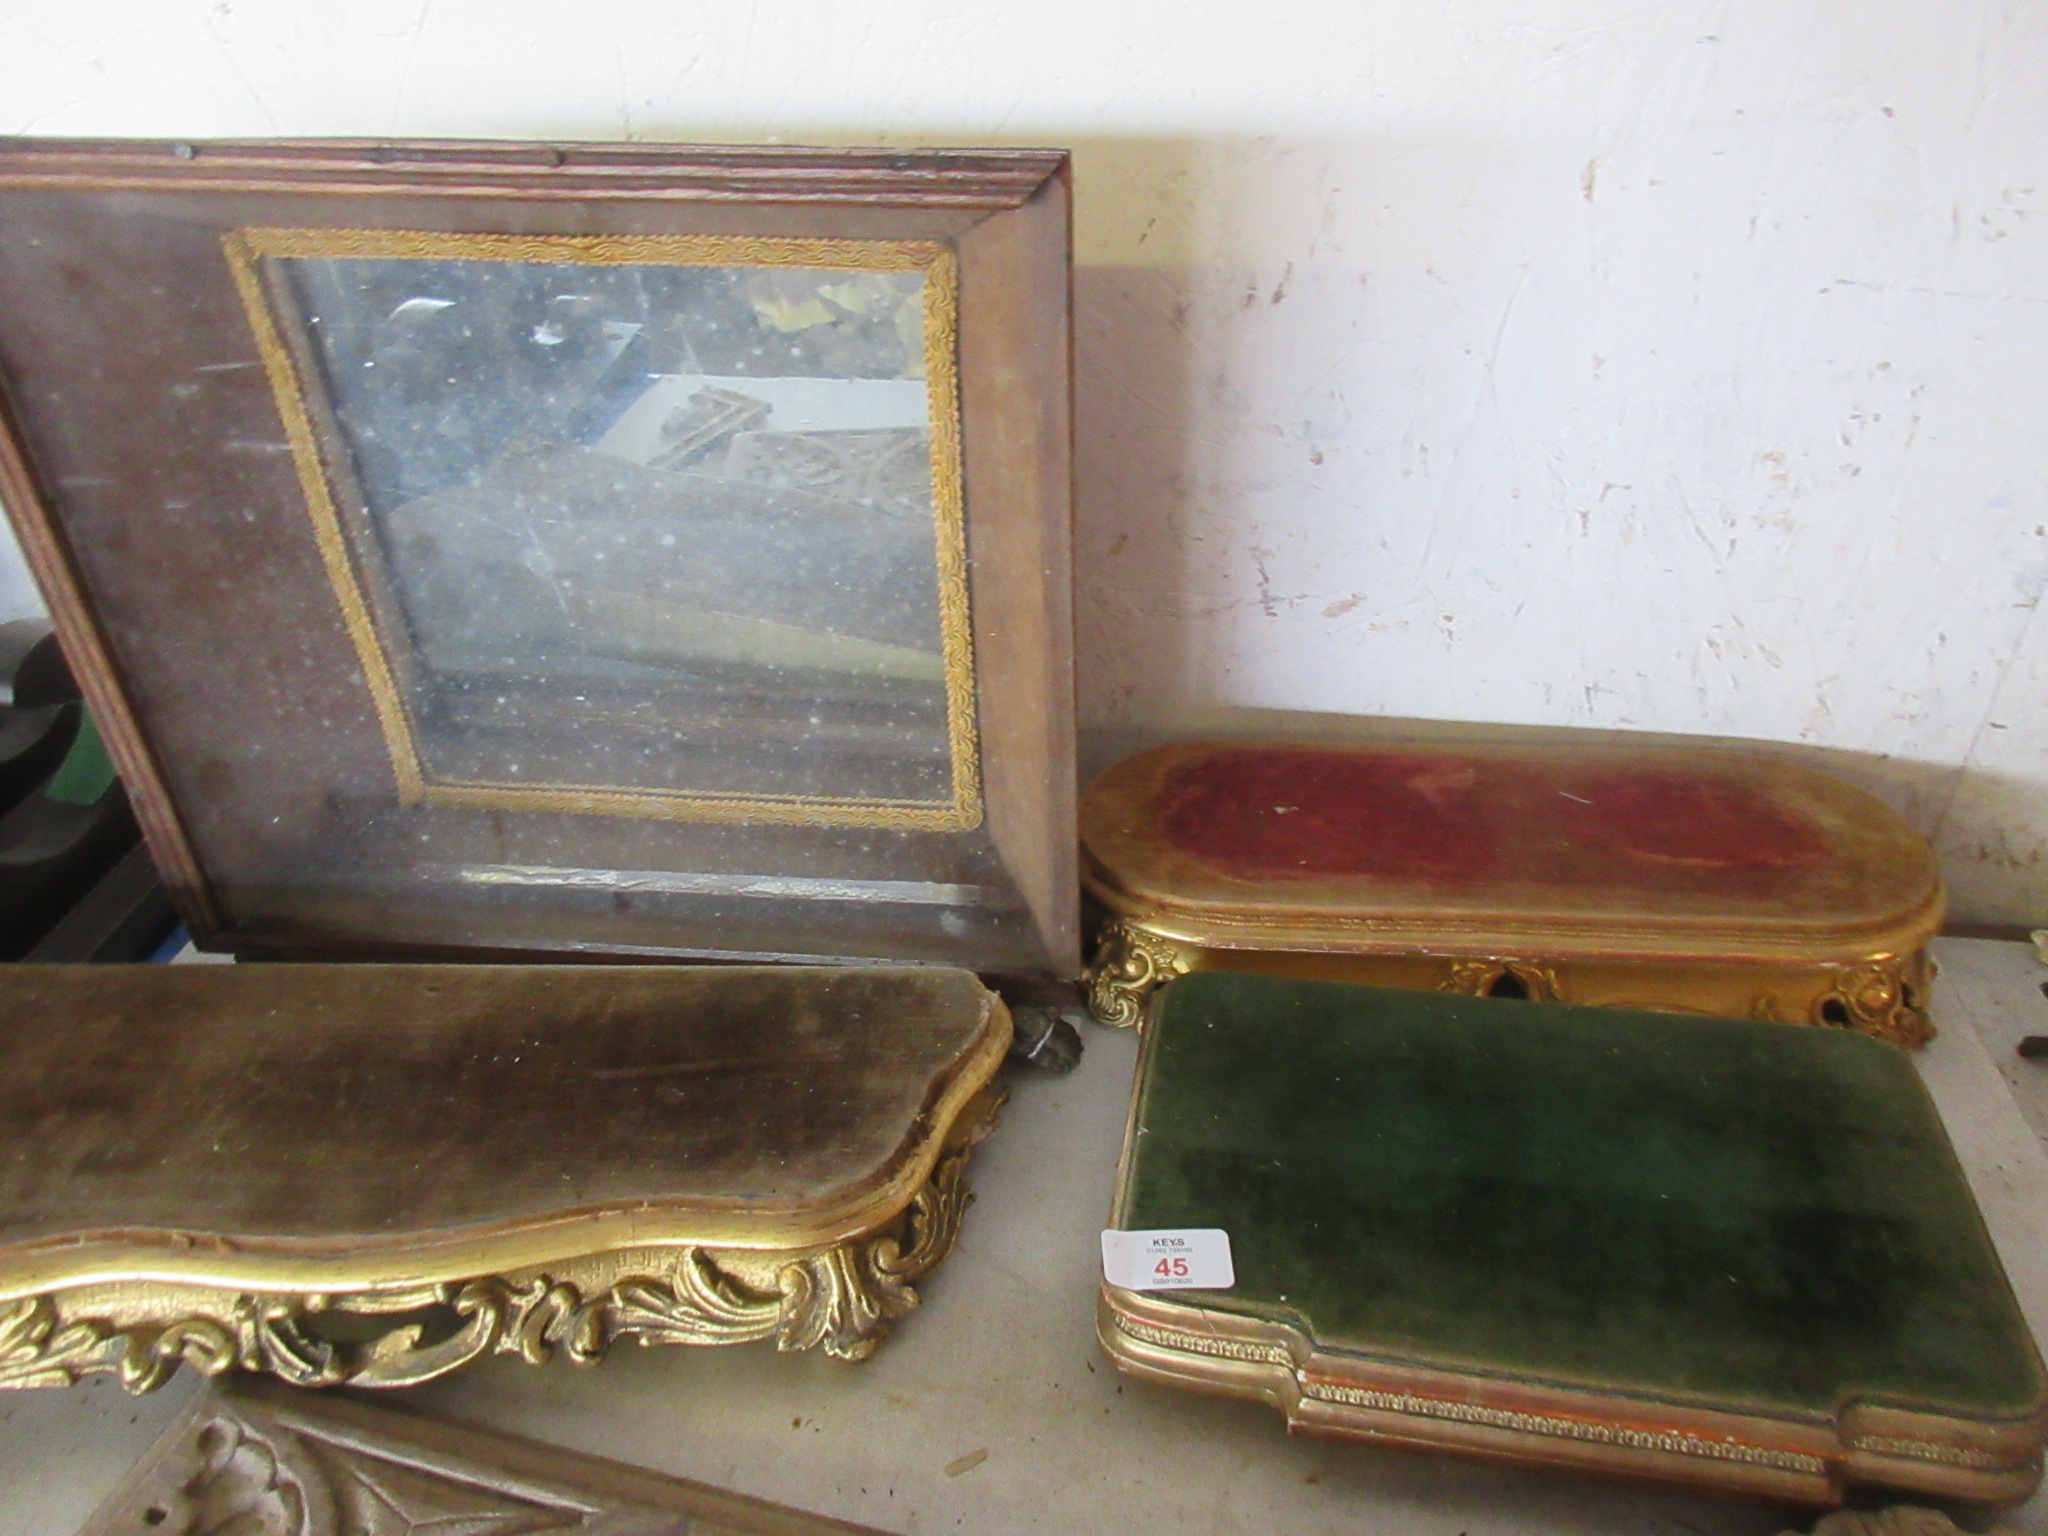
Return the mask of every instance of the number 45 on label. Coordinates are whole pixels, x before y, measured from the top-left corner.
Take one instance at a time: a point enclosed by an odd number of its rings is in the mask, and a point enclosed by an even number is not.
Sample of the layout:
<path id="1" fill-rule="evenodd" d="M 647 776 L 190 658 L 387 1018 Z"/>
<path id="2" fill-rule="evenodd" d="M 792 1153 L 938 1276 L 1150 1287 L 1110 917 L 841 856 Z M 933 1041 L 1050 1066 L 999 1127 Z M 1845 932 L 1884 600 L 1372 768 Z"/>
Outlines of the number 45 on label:
<path id="1" fill-rule="evenodd" d="M 1219 1290 L 1233 1287 L 1235 1278 L 1228 1234 L 1223 1229 L 1175 1229 L 1140 1231 L 1103 1230 L 1101 1237 L 1103 1272 L 1110 1285 L 1139 1290 L 1202 1289 Z"/>

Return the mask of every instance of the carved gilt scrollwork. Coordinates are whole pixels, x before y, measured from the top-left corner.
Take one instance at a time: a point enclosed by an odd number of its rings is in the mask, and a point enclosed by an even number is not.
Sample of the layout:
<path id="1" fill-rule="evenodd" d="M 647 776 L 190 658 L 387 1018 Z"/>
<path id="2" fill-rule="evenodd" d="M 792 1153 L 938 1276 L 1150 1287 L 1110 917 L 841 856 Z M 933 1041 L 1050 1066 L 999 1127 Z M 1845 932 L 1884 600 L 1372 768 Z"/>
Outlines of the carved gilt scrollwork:
<path id="1" fill-rule="evenodd" d="M 67 1386 L 86 1373 L 111 1368 L 107 1359 L 111 1341 L 106 1331 L 84 1322 L 59 1325 L 56 1310 L 47 1296 L 33 1296 L 14 1301 L 0 1317 L 0 1386 L 15 1387 Z"/>
<path id="2" fill-rule="evenodd" d="M 183 1363 L 210 1377 L 233 1369 L 266 1373 L 301 1387 L 414 1385 L 496 1352 L 544 1364 L 559 1350 L 576 1364 L 595 1364 L 617 1340 L 718 1346 L 772 1339 L 781 1350 L 821 1349 L 838 1359 L 864 1360 L 896 1321 L 919 1304 L 915 1286 L 950 1253 L 972 1194 L 964 1175 L 968 1154 L 992 1123 L 1001 1095 L 989 1091 L 961 1117 L 932 1174 L 904 1211 L 876 1234 L 838 1245 L 780 1255 L 689 1246 L 651 1252 L 648 1270 L 620 1273 L 618 1256 L 598 1255 L 541 1270 L 484 1276 L 396 1293 L 236 1293 L 159 1281 L 135 1281 L 25 1297 L 0 1307 L 0 1388 L 64 1386 L 94 1372 L 112 1371 L 126 1390 L 139 1393 L 158 1387 Z"/>
<path id="3" fill-rule="evenodd" d="M 1934 968 L 1922 950 L 1906 957 L 1883 956 L 1837 971 L 1833 986 L 1814 1002 L 1809 1013 L 1810 1022 L 1826 1026 L 1849 1028 L 1911 1048 L 1925 1045 L 1936 1034 L 1925 1007 Z"/>
<path id="4" fill-rule="evenodd" d="M 1564 991 L 1555 967 L 1545 964 L 1521 960 L 1484 958 L 1454 960 L 1449 964 L 1437 990 L 1475 996 L 1506 996 L 1535 1001 L 1563 1001 Z"/>
<path id="5" fill-rule="evenodd" d="M 1142 1021 L 1146 998 L 1155 987 L 1190 970 L 1189 958 L 1174 943 L 1119 920 L 1112 920 L 1103 927 L 1086 978 L 1089 1011 L 1099 1022 L 1115 1027 L 1134 1027 Z"/>

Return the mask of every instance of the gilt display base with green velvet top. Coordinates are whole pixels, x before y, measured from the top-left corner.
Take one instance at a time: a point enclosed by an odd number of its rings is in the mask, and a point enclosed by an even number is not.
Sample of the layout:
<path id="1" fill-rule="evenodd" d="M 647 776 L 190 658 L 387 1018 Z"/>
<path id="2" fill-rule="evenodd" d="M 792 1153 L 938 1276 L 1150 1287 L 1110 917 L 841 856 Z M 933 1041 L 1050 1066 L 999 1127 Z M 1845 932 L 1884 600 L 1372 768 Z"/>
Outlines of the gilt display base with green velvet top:
<path id="1" fill-rule="evenodd" d="M 1125 1370 L 1185 1385 L 1267 1398 L 1299 1429 L 1830 1504 L 1860 1481 L 1969 1500 L 2018 1501 L 2038 1482 L 2048 1380 L 1932 1104 L 1903 1053 L 1852 1032 L 1402 991 L 1212 971 L 1178 980 L 1162 999 L 1143 1048 L 1112 1225 L 1133 1230 L 1220 1228 L 1229 1233 L 1237 1279 L 1229 1291 L 1134 1291 L 1104 1286 L 1101 1339 Z"/>

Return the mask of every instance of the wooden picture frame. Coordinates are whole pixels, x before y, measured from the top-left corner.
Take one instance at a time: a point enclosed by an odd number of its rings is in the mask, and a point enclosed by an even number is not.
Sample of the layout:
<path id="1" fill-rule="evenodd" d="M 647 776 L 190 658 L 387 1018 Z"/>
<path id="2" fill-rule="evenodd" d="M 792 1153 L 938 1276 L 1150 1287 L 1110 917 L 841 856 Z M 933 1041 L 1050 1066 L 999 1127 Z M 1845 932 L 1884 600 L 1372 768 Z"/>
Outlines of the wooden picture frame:
<path id="1" fill-rule="evenodd" d="M 163 144 L 14 140 L 0 147 L 0 491 L 182 915 L 201 945 L 256 956 L 910 959 L 1034 979 L 1078 974 L 1070 568 L 1069 194 L 1066 155 L 1047 151 L 871 152 L 610 145 L 329 142 Z"/>

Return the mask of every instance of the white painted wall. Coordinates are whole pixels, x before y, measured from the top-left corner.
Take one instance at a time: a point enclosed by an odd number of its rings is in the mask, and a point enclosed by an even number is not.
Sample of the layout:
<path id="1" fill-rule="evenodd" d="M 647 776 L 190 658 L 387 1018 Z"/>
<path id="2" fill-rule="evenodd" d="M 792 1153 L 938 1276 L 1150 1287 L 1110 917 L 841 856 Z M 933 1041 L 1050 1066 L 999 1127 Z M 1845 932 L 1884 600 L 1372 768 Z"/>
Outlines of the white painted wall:
<path id="1" fill-rule="evenodd" d="M 1078 150 L 1083 714 L 1098 753 L 1252 707 L 1751 737 L 1808 748 L 1891 795 L 1941 847 L 1965 919 L 2048 923 L 2048 624 L 2036 619 L 2048 550 L 2048 7 L 2016 0 L 1354 0 L 725 1 L 357 0 L 71 0 L 0 10 L 0 128 L 36 134 L 350 134 L 1056 143 Z"/>

